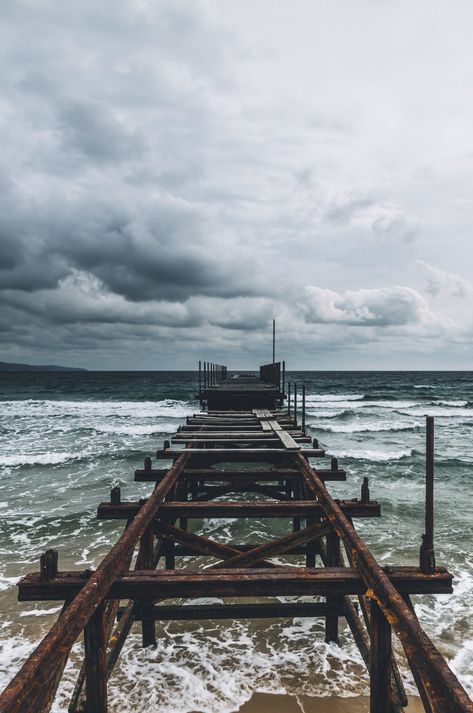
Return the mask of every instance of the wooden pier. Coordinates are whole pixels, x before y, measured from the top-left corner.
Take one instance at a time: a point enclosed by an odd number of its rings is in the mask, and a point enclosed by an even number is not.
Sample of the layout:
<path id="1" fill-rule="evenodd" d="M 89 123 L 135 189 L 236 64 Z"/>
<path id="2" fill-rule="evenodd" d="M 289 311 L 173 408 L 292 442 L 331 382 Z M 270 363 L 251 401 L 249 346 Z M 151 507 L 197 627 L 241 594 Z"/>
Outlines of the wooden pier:
<path id="1" fill-rule="evenodd" d="M 419 566 L 380 567 L 357 532 L 354 523 L 358 518 L 380 518 L 380 505 L 371 499 L 366 477 L 358 499 L 333 499 L 328 489 L 329 481 L 345 481 L 346 475 L 334 457 L 327 465 L 324 450 L 305 433 L 305 388 L 285 383 L 285 369 L 279 364 L 264 365 L 259 376 L 230 376 L 226 368 L 205 363 L 199 365 L 199 400 L 206 409 L 188 418 L 169 442 L 135 472 L 135 480 L 154 485 L 148 499 L 124 502 L 119 488 L 112 489 L 110 500 L 99 505 L 98 518 L 124 520 L 125 531 L 95 571 L 64 571 L 59 568 L 57 551 L 49 550 L 41 557 L 40 568 L 18 582 L 19 601 L 63 601 L 60 617 L 0 697 L 0 713 L 48 712 L 74 642 L 84 634 L 84 657 L 70 705 L 69 712 L 107 713 L 107 682 L 134 622 L 140 622 L 143 647 L 156 644 L 155 621 L 177 620 L 292 617 L 319 617 L 325 621 L 325 641 L 337 644 L 340 618 L 346 620 L 370 675 L 370 713 L 399 713 L 408 703 L 391 642 L 392 631 L 399 637 L 427 713 L 473 713 L 473 703 L 415 617 L 410 595 L 451 593 L 453 576 L 435 563 L 433 535 L 433 419 L 427 419 L 426 521 Z M 221 542 L 193 532 L 192 521 L 212 517 L 237 518 L 282 518 L 287 524 L 286 535 L 260 543 Z M 172 599 L 216 597 L 238 600 L 221 604 L 177 604 Z M 280 603 L 276 596 L 305 596 L 305 601 Z M 258 601 L 237 603 L 240 598 L 253 598 Z"/>

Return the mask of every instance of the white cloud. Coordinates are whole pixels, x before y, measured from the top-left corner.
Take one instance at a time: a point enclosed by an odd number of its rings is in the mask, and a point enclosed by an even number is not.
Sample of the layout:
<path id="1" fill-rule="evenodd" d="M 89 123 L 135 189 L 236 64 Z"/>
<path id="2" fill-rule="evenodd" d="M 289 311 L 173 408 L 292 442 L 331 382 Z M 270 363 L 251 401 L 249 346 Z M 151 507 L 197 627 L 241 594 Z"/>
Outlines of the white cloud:
<path id="1" fill-rule="evenodd" d="M 308 323 L 343 324 L 355 326 L 382 327 L 412 325 L 432 325 L 436 323 L 436 317 L 430 310 L 426 300 L 417 292 L 411 288 L 396 286 L 378 289 L 338 292 L 309 285 L 306 289 L 306 301 L 300 305 Z"/>
<path id="2" fill-rule="evenodd" d="M 419 259 L 418 264 L 422 271 L 427 282 L 426 291 L 433 296 L 437 296 L 441 294 L 448 295 L 455 297 L 465 298 L 473 295 L 473 284 L 460 276 L 429 264 Z"/>

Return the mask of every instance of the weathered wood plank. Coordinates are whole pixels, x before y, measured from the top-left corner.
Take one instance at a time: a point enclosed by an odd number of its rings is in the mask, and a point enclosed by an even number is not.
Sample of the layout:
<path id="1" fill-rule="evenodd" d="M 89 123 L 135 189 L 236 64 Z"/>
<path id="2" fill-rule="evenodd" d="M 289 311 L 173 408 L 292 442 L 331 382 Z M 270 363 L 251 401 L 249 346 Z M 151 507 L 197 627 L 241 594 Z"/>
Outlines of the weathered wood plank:
<path id="1" fill-rule="evenodd" d="M 315 501 L 293 501 L 284 502 L 250 501 L 198 502 L 190 501 L 185 502 L 173 501 L 164 502 L 160 508 L 160 517 L 183 517 L 196 518 L 215 517 L 234 518 L 245 517 L 249 518 L 312 517 L 321 517 L 324 513 L 323 508 Z M 109 502 L 104 502 L 99 505 L 97 514 L 100 519 L 128 519 L 136 515 L 142 506 L 138 501 L 115 505 Z M 379 517 L 380 513 L 380 505 L 375 501 L 364 503 L 349 500 L 340 502 L 340 507 L 345 514 L 352 518 Z"/>
<path id="2" fill-rule="evenodd" d="M 192 456 L 200 456 L 219 457 L 226 460 L 248 460 L 252 461 L 256 458 L 264 462 L 264 458 L 283 455 L 285 452 L 285 448 L 267 448 L 263 449 L 259 448 L 234 449 L 230 448 L 212 449 L 192 448 Z M 179 457 L 183 453 L 185 449 L 181 450 L 166 449 L 165 451 L 159 449 L 156 453 L 156 459 L 174 459 Z M 306 458 L 313 458 L 324 457 L 325 453 L 323 449 L 306 448 L 300 450 L 301 455 Z"/>
<path id="3" fill-rule="evenodd" d="M 274 481 L 300 478 L 299 473 L 293 469 L 287 469 L 277 468 L 270 470 L 235 470 L 231 469 L 219 470 L 211 468 L 196 468 L 194 469 L 186 469 L 183 473 L 183 478 L 190 480 L 215 481 L 231 481 L 235 479 L 239 480 L 260 481 Z M 134 477 L 135 481 L 142 482 L 156 482 L 162 479 L 167 473 L 167 469 L 151 469 L 149 470 L 139 469 L 135 471 Z M 346 481 L 346 470 L 317 469 L 318 476 L 324 481 Z"/>
<path id="4" fill-rule="evenodd" d="M 279 567 L 271 569 L 229 569 L 137 571 L 118 576 L 106 596 L 111 599 L 124 599 L 220 596 L 250 596 L 315 595 L 319 596 L 361 594 L 367 591 L 359 572 L 350 568 L 310 568 Z M 27 574 L 18 584 L 19 601 L 46 601 L 63 600 L 75 595 L 88 584 L 89 573 L 61 572 L 53 580 L 43 581 L 38 573 Z M 393 567 L 384 572 L 400 594 L 452 593 L 452 575 L 440 568 L 431 576 L 413 567 Z"/>
<path id="5" fill-rule="evenodd" d="M 253 549 L 248 552 L 238 554 L 223 562 L 213 565 L 214 569 L 231 566 L 238 567 L 248 567 L 253 566 L 265 558 L 283 554 L 295 546 L 300 545 L 318 539 L 332 530 L 332 525 L 326 522 L 322 522 L 311 526 L 282 538 L 262 544 Z"/>

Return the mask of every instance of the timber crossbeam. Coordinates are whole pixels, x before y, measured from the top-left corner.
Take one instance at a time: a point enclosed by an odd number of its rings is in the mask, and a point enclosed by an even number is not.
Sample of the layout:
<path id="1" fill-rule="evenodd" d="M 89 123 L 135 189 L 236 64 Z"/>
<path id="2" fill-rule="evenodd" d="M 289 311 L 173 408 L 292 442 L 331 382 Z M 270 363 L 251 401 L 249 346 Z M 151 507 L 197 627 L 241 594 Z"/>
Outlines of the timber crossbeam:
<path id="1" fill-rule="evenodd" d="M 203 571 L 175 570 L 132 571 L 117 577 L 107 592 L 107 599 L 192 598 L 211 596 L 218 597 L 247 597 L 296 595 L 319 596 L 333 595 L 337 596 L 366 594 L 366 586 L 357 571 L 349 568 L 308 568 L 279 567 L 271 569 L 207 569 Z M 33 573 L 25 576 L 18 585 L 20 601 L 46 601 L 67 600 L 77 595 L 87 582 L 91 575 L 72 572 L 60 572 L 51 581 L 43 582 L 39 573 Z M 443 594 L 452 592 L 452 576 L 443 568 L 428 576 L 419 569 L 409 567 L 390 569 L 385 575 L 401 594 Z"/>

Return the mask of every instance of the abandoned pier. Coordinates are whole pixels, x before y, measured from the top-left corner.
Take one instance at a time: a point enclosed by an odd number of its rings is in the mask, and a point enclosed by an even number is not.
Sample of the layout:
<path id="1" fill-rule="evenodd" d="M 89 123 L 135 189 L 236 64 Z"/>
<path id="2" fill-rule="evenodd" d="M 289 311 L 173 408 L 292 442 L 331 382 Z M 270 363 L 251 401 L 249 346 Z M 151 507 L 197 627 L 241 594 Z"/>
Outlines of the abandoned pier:
<path id="1" fill-rule="evenodd" d="M 357 499 L 334 499 L 329 493 L 329 482 L 347 480 L 335 457 L 327 461 L 324 450 L 306 434 L 305 386 L 286 383 L 285 364 L 274 363 L 260 367 L 259 376 L 230 374 L 224 366 L 200 362 L 198 398 L 202 409 L 187 420 L 172 438 L 135 473 L 135 480 L 151 484 L 148 499 L 124 502 L 118 487 L 111 491 L 110 501 L 99 503 L 98 518 L 124 520 L 123 534 L 94 571 L 61 571 L 56 550 L 48 550 L 41 558 L 39 571 L 28 574 L 18 584 L 19 602 L 54 601 L 64 603 L 59 618 L 0 696 L 0 713 L 44 713 L 50 709 L 73 645 L 83 635 L 83 661 L 69 706 L 69 712 L 107 713 L 107 683 L 134 622 L 140 622 L 143 647 L 156 644 L 156 622 L 167 620 L 302 617 L 320 617 L 325 623 L 325 641 L 338 643 L 339 621 L 346 620 L 370 675 L 370 713 L 397 713 L 407 706 L 407 698 L 392 647 L 392 633 L 398 637 L 427 713 L 473 713 L 473 703 L 417 619 L 410 595 L 451 593 L 453 576 L 435 562 L 433 532 L 434 419 L 427 417 L 425 529 L 418 566 L 381 567 L 358 534 L 354 523 L 361 518 L 380 518 L 380 505 L 371 499 L 366 477 Z M 287 524 L 287 535 L 261 543 L 220 542 L 193 532 L 192 521 L 208 518 L 282 518 Z M 181 601 L 203 597 L 227 598 L 229 602 L 218 604 L 185 604 Z M 281 602 L 276 597 L 304 595 L 304 601 Z M 283 555 L 287 564 L 276 563 Z"/>

